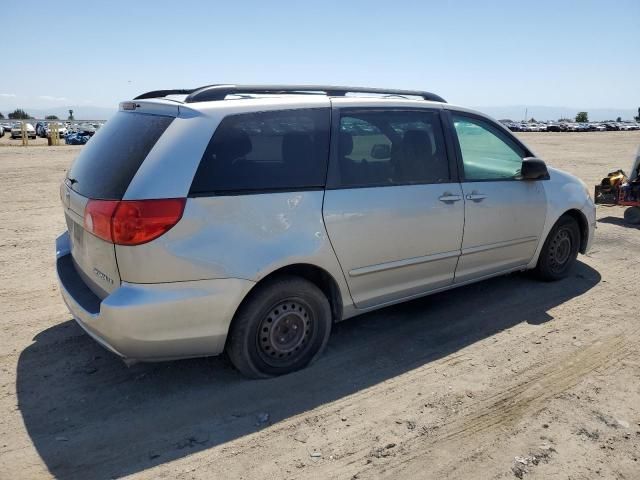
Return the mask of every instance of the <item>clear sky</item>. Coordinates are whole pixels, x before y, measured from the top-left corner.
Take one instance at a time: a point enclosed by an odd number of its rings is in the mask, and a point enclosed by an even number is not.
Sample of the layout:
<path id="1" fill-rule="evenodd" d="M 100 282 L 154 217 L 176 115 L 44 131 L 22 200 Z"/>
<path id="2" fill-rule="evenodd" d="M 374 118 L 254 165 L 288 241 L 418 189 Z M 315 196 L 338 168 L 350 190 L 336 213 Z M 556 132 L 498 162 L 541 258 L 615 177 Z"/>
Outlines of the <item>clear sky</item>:
<path id="1" fill-rule="evenodd" d="M 0 108 L 10 103 L 39 108 L 67 105 L 116 106 L 117 102 L 145 91 L 162 88 L 187 88 L 213 83 L 319 83 L 423 89 L 436 92 L 452 103 L 476 106 L 533 105 L 636 108 L 640 105 L 640 0 L 420 1 L 244 1 L 226 2 L 184 0 L 144 2 L 111 0 L 102 2 L 39 4 L 28 7 L 20 1 L 12 8 L 3 8 L 0 23 L 3 56 L 0 65 Z M 24 53 L 18 52 L 22 41 Z"/>

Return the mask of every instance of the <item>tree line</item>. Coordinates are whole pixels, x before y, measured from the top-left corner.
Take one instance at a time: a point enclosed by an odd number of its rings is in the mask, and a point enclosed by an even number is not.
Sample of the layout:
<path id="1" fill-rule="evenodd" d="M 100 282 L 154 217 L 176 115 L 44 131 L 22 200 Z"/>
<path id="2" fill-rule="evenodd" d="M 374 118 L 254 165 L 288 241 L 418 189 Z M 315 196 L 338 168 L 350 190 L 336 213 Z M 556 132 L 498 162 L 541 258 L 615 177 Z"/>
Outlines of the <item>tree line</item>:
<path id="1" fill-rule="evenodd" d="M 13 120 L 22 120 L 33 119 L 34 117 L 26 112 L 25 110 L 21 109 L 16 109 L 12 112 L 8 113 L 8 119 Z M 47 115 L 44 120 L 60 120 L 58 116 L 54 115 Z M 73 110 L 69 110 L 69 115 L 67 120 L 74 120 Z M 0 111 L 0 120 L 6 118 Z"/>

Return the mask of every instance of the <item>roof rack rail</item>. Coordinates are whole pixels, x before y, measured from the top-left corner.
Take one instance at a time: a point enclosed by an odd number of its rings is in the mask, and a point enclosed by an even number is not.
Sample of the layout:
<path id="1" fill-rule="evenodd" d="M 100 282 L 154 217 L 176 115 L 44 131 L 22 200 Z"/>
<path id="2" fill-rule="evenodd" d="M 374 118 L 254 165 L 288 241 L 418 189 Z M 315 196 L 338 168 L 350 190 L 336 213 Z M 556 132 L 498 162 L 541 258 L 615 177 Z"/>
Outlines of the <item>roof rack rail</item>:
<path id="1" fill-rule="evenodd" d="M 170 89 L 166 90 L 157 90 L 144 93 L 134 98 L 134 100 L 154 98 L 160 98 L 165 97 L 171 95 L 188 95 L 197 90 L 198 89 Z"/>
<path id="2" fill-rule="evenodd" d="M 191 89 L 179 89 L 151 91 L 138 96 L 134 100 L 163 97 L 170 95 L 188 95 L 184 103 L 191 103 L 209 101 L 224 100 L 228 95 L 239 94 L 307 94 L 312 93 L 325 94 L 329 96 L 344 96 L 348 93 L 360 93 L 405 96 L 416 96 L 428 101 L 447 103 L 444 99 L 438 95 L 426 91 L 359 87 L 320 85 L 239 85 L 217 84 Z"/>

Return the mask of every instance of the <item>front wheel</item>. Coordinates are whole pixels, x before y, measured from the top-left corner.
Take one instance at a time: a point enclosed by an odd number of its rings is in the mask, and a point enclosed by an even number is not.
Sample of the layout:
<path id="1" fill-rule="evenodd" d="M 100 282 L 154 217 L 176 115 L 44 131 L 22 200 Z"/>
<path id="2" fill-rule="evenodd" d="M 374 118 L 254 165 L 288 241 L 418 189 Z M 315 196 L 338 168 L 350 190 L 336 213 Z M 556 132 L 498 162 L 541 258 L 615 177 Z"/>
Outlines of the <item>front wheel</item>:
<path id="1" fill-rule="evenodd" d="M 330 334 L 332 321 L 330 304 L 323 292 L 314 284 L 300 277 L 292 276 L 281 276 L 255 288 L 239 309 L 232 323 L 226 347 L 227 354 L 234 366 L 244 375 L 251 378 L 265 378 L 286 374 L 304 368 L 318 357 L 326 345 Z"/>
<path id="2" fill-rule="evenodd" d="M 542 248 L 535 271 L 536 275 L 541 279 L 547 281 L 555 281 L 567 277 L 576 260 L 580 243 L 580 232 L 579 227 L 575 219 L 568 215 L 562 215 L 551 230 Z"/>

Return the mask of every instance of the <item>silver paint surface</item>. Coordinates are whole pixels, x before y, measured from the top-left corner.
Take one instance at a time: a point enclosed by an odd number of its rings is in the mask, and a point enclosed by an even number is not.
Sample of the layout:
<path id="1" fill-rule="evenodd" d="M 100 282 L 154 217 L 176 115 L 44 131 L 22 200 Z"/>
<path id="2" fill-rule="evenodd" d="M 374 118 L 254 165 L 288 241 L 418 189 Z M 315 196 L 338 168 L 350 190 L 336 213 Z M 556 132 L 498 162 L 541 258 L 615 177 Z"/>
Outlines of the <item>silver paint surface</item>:
<path id="1" fill-rule="evenodd" d="M 137 246 L 114 246 L 83 230 L 83 217 L 87 199 L 61 186 L 61 198 L 69 231 L 57 240 L 57 257 L 72 254 L 77 273 L 101 301 L 98 315 L 85 311 L 62 284 L 63 298 L 82 327 L 103 345 L 125 358 L 151 360 L 218 354 L 223 349 L 230 323 L 243 298 L 265 277 L 283 267 L 302 264 L 322 269 L 335 280 L 343 307 L 341 320 L 378 308 L 516 270 L 535 267 L 544 240 L 559 217 L 569 210 L 579 211 L 587 221 L 590 247 L 595 227 L 595 207 L 583 182 L 570 175 L 550 167 L 550 181 L 478 182 L 317 191 L 289 192 L 188 198 L 182 220 L 168 232 L 152 242 Z M 153 148 L 126 191 L 125 200 L 186 197 L 197 167 L 214 130 L 224 116 L 243 112 L 337 106 L 443 109 L 443 104 L 395 98 L 332 98 L 312 94 L 185 104 L 162 100 L 140 101 L 142 111 L 177 117 Z M 466 195 L 486 194 L 484 199 L 475 202 Z M 446 104 L 448 110 L 471 111 Z M 460 201 L 440 201 L 460 195 Z"/>

